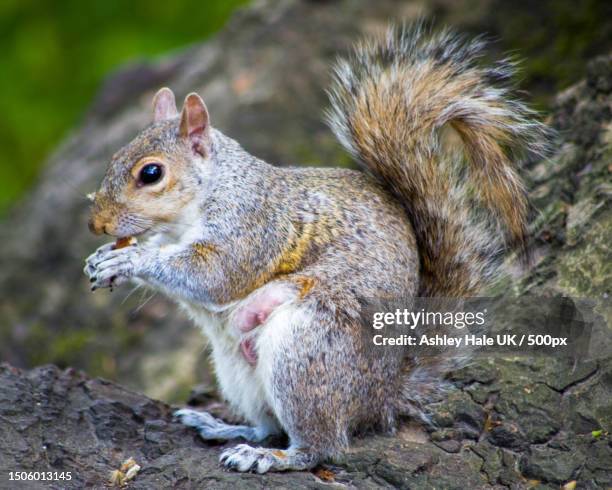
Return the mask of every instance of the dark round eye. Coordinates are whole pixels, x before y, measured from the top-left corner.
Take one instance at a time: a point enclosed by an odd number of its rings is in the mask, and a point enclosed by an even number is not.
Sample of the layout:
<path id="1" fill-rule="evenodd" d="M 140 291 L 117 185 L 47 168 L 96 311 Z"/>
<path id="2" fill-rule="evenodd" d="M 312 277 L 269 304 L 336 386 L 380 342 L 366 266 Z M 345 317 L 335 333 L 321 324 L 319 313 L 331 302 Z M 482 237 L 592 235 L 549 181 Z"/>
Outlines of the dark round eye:
<path id="1" fill-rule="evenodd" d="M 163 170 L 161 165 L 154 163 L 145 165 L 140 171 L 139 176 L 139 181 L 143 184 L 147 185 L 152 184 L 160 180 L 163 174 Z"/>

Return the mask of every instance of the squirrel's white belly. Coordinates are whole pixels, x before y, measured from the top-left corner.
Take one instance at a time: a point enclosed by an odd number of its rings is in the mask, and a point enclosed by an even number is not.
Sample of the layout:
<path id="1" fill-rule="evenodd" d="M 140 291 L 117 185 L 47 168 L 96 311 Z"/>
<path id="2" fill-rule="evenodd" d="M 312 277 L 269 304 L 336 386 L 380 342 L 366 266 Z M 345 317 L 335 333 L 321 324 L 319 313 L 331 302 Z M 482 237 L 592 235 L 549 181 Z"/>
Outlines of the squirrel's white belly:
<path id="1" fill-rule="evenodd" d="M 240 343 L 244 338 L 232 323 L 233 313 L 245 305 L 245 300 L 224 308 L 223 314 L 212 313 L 206 309 L 188 304 L 183 305 L 197 325 L 202 329 L 212 346 L 212 358 L 216 374 L 223 397 L 229 402 L 233 409 L 254 425 L 277 425 L 271 394 L 270 380 L 274 379 L 272 372 L 276 349 L 286 349 L 291 341 L 290 331 L 291 325 L 300 310 L 291 300 L 277 308 L 266 321 L 250 333 L 256 337 L 257 362 L 255 366 L 248 363 L 240 348 Z"/>
<path id="2" fill-rule="evenodd" d="M 263 422 L 269 409 L 265 401 L 265 391 L 255 369 L 247 363 L 240 349 L 240 339 L 231 332 L 226 320 L 203 309 L 186 306 L 195 323 L 200 327 L 212 345 L 212 359 L 215 371 L 223 397 L 228 401 L 233 409 L 250 422 L 257 425 Z"/>

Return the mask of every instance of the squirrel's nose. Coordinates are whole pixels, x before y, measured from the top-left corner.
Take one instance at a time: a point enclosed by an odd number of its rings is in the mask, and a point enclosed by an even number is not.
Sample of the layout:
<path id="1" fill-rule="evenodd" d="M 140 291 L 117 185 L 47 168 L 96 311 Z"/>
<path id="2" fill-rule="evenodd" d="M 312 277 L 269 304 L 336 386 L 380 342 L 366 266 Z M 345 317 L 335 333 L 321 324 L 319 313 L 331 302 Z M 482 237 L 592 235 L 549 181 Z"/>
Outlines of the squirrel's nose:
<path id="1" fill-rule="evenodd" d="M 100 223 L 100 221 L 96 219 L 94 218 L 96 217 L 90 217 L 88 224 L 89 230 L 94 234 L 99 235 L 103 233 L 104 233 L 104 225 Z"/>

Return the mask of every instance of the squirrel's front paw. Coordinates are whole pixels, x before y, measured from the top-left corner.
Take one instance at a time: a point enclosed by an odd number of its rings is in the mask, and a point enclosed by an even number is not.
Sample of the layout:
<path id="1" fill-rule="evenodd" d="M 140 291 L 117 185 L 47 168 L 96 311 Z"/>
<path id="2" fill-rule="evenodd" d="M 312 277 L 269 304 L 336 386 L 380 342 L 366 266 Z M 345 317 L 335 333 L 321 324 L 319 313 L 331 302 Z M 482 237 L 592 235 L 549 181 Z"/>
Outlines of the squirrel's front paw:
<path id="1" fill-rule="evenodd" d="M 87 258 L 84 270 L 85 274 L 89 277 L 92 284 L 92 291 L 99 288 L 118 286 L 124 283 L 136 275 L 143 261 L 146 251 L 142 247 L 135 245 L 119 249 L 115 249 L 112 242 L 101 247 L 93 254 Z"/>

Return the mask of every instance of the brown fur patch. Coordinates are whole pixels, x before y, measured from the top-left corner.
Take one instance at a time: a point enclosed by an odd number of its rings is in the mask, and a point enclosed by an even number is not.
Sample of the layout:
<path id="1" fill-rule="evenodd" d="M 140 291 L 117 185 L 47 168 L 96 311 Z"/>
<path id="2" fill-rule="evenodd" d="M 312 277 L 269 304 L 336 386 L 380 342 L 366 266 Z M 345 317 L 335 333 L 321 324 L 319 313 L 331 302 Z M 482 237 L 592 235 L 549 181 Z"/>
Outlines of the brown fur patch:
<path id="1" fill-rule="evenodd" d="M 248 285 L 236 294 L 236 298 L 242 298 L 271 281 L 275 280 L 294 273 L 298 271 L 305 266 L 306 258 L 314 247 L 328 242 L 331 238 L 329 219 L 321 217 L 318 221 L 306 223 L 297 222 L 293 222 L 293 233 L 288 236 L 286 244 L 281 252 L 271 264 L 266 268 Z M 304 283 L 305 288 L 302 298 L 311 290 L 312 286 Z"/>
<path id="2" fill-rule="evenodd" d="M 306 276 L 299 276 L 292 279 L 298 287 L 298 296 L 300 300 L 307 296 L 310 291 L 315 287 L 316 281 L 314 278 Z"/>
<path id="3" fill-rule="evenodd" d="M 217 252 L 217 248 L 213 245 L 208 243 L 202 242 L 197 242 L 192 247 L 197 257 L 201 259 L 205 259 L 209 257 L 213 253 Z"/>
<path id="4" fill-rule="evenodd" d="M 314 223 L 303 224 L 299 223 L 294 223 L 296 233 L 292 236 L 283 251 L 275 268 L 275 274 L 288 274 L 296 271 L 302 261 L 305 254 L 309 248 L 314 238 Z"/>

